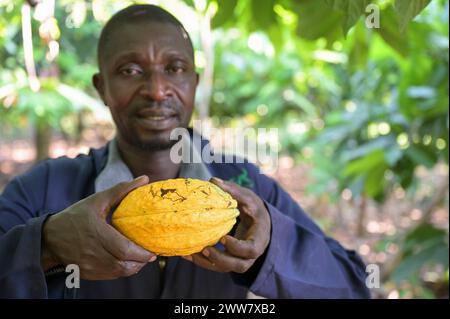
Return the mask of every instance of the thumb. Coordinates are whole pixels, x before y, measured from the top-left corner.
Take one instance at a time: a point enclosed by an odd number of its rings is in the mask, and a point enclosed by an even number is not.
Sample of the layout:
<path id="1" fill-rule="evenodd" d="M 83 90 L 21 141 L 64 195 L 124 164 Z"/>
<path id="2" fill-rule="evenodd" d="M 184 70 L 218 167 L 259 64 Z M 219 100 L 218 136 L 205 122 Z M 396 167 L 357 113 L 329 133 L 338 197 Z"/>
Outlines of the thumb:
<path id="1" fill-rule="evenodd" d="M 210 178 L 210 182 L 214 184 L 223 190 L 227 192 L 235 199 L 239 201 L 246 196 L 244 196 L 245 191 L 238 185 L 232 182 L 222 180 L 222 179 L 215 177 Z"/>
<path id="2" fill-rule="evenodd" d="M 148 184 L 149 180 L 148 176 L 143 175 L 129 182 L 124 182 L 120 183 L 113 187 L 104 191 L 106 199 L 108 199 L 103 213 L 105 218 L 112 208 L 118 205 L 127 194 L 133 190 L 144 185 Z"/>

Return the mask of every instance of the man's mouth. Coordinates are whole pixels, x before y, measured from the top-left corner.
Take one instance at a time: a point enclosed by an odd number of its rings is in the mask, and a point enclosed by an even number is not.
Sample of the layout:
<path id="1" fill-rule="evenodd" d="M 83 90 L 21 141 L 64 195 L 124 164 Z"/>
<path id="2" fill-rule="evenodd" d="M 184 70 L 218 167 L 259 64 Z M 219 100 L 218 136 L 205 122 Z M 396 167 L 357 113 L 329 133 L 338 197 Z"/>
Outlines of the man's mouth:
<path id="1" fill-rule="evenodd" d="M 137 121 L 144 129 L 156 131 L 161 130 L 166 130 L 178 126 L 179 120 L 178 114 L 174 113 L 162 113 L 162 114 L 146 112 L 141 112 L 137 114 Z"/>
<path id="2" fill-rule="evenodd" d="M 146 117 L 146 119 L 157 121 L 159 121 L 164 120 L 168 118 L 167 116 L 148 116 L 150 117 Z"/>

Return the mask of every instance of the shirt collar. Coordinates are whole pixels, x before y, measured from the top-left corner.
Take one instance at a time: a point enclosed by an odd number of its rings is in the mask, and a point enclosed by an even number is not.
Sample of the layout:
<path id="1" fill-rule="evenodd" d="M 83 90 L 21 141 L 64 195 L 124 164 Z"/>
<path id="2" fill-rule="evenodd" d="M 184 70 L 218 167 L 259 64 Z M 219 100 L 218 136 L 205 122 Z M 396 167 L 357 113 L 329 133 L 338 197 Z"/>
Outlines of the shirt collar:
<path id="1" fill-rule="evenodd" d="M 105 166 L 95 180 L 95 192 L 100 192 L 110 188 L 121 182 L 129 182 L 134 178 L 129 168 L 123 161 L 119 152 L 116 139 L 113 139 L 108 145 L 108 158 Z M 181 139 L 183 144 L 182 146 L 184 150 L 189 149 L 195 160 L 186 162 L 182 161 L 178 178 L 193 178 L 203 180 L 209 180 L 212 176 L 206 165 L 201 159 L 200 150 L 197 149 L 189 136 L 185 137 Z"/>

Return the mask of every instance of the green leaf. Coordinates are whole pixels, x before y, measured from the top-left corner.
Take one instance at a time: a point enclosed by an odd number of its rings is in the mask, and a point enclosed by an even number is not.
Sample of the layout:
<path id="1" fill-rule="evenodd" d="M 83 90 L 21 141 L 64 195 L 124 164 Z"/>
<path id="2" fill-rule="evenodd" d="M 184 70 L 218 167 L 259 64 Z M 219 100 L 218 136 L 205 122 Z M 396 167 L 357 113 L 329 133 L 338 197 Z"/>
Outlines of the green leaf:
<path id="1" fill-rule="evenodd" d="M 193 8 L 195 8 L 194 0 L 183 0 L 187 5 Z"/>
<path id="2" fill-rule="evenodd" d="M 366 194 L 370 197 L 374 198 L 378 196 L 382 191 L 383 190 L 385 185 L 384 180 L 385 182 L 384 176 L 387 166 L 387 165 L 383 163 L 374 167 L 369 171 L 368 172 L 364 187 L 364 190 Z"/>
<path id="3" fill-rule="evenodd" d="M 354 30 L 353 43 L 349 56 L 349 61 L 348 65 L 352 70 L 356 70 L 358 68 L 365 68 L 368 59 L 370 38 L 366 28 L 363 23 L 357 23 Z"/>
<path id="4" fill-rule="evenodd" d="M 96 99 L 90 96 L 85 92 L 77 88 L 61 83 L 54 89 L 63 97 L 70 101 L 74 110 L 78 111 L 85 108 L 89 109 L 94 112 L 99 116 L 109 118 L 109 110 L 101 103 Z"/>
<path id="5" fill-rule="evenodd" d="M 411 255 L 403 260 L 395 270 L 392 275 L 392 279 L 397 282 L 403 281 L 420 272 L 420 271 L 424 266 L 432 264 L 443 264 L 446 268 L 448 265 L 448 246 L 443 242 L 437 242 L 437 243 L 415 254 Z"/>
<path id="6" fill-rule="evenodd" d="M 425 266 L 431 264 L 442 264 L 446 269 L 449 263 L 448 250 L 448 234 L 445 230 L 436 228 L 436 227 L 428 223 L 421 223 L 406 235 L 402 248 L 402 261 L 392 275 L 392 280 L 399 282 L 413 277 L 419 275 L 420 270 Z"/>
<path id="7" fill-rule="evenodd" d="M 295 107 L 296 106 L 305 112 L 308 116 L 313 117 L 317 116 L 317 109 L 315 105 L 314 105 L 304 96 L 295 91 L 294 92 L 292 102 L 295 103 Z"/>
<path id="8" fill-rule="evenodd" d="M 405 152 L 407 156 L 411 158 L 412 161 L 418 165 L 423 165 L 428 168 L 433 168 L 437 161 L 437 157 L 434 149 L 427 147 L 423 145 L 416 145 L 414 144 L 409 147 Z"/>
<path id="9" fill-rule="evenodd" d="M 234 15 L 234 11 L 238 1 L 236 0 L 227 0 L 225 1 L 217 1 L 218 9 L 215 16 L 213 17 L 212 22 L 212 26 L 213 28 L 217 28 L 221 26 L 227 22 L 227 21 L 232 19 Z"/>
<path id="10" fill-rule="evenodd" d="M 342 28 L 338 27 L 342 24 L 343 13 L 333 10 L 328 6 L 326 6 L 324 0 L 304 0 L 292 3 L 294 11 L 298 14 L 299 19 L 298 22 L 297 32 L 299 36 L 310 40 L 314 40 L 322 37 L 326 38 L 331 42 L 338 38 L 342 37 Z"/>
<path id="11" fill-rule="evenodd" d="M 282 27 L 281 29 L 278 25 L 272 25 L 271 27 L 266 30 L 266 32 L 271 42 L 275 49 L 275 50 L 278 54 L 281 53 L 284 45 L 283 31 Z"/>
<path id="12" fill-rule="evenodd" d="M 396 238 L 392 237 L 387 237 L 389 238 L 384 238 L 377 241 L 373 248 L 375 252 L 386 252 L 391 244 L 396 244 Z"/>
<path id="13" fill-rule="evenodd" d="M 373 29 L 382 37 L 385 42 L 405 58 L 408 55 L 409 51 L 408 37 L 406 32 L 401 33 L 398 29 L 398 18 L 392 7 L 389 7 L 384 10 L 380 12 L 380 28 Z"/>
<path id="14" fill-rule="evenodd" d="M 349 161 L 359 157 L 365 156 L 371 152 L 378 150 L 382 150 L 395 143 L 395 139 L 391 136 L 384 136 L 370 141 L 364 144 L 350 150 L 342 152 L 342 159 L 345 161 Z"/>
<path id="15" fill-rule="evenodd" d="M 409 22 L 415 18 L 432 0 L 395 0 L 394 7 L 400 19 L 399 22 L 400 30 L 403 32 L 406 28 Z"/>
<path id="16" fill-rule="evenodd" d="M 366 176 L 364 175 L 358 175 L 355 179 L 354 178 L 348 186 L 348 187 L 351 191 L 353 195 L 355 198 L 360 197 L 363 192 L 366 179 Z"/>
<path id="17" fill-rule="evenodd" d="M 368 173 L 372 169 L 380 165 L 385 165 L 384 158 L 384 152 L 381 150 L 376 150 L 367 155 L 363 157 L 353 161 L 348 164 L 344 171 L 344 176 L 348 176 Z"/>
<path id="18" fill-rule="evenodd" d="M 339 11 L 343 12 L 344 16 L 342 24 L 344 34 L 347 34 L 350 28 L 354 26 L 362 14 L 364 14 L 366 7 L 370 4 L 371 0 L 325 0 L 325 2 L 335 10 L 339 10 Z"/>
<path id="19" fill-rule="evenodd" d="M 385 160 L 390 167 L 392 167 L 396 165 L 403 155 L 403 153 L 402 151 L 397 144 L 394 144 L 387 148 L 385 152 Z"/>
<path id="20" fill-rule="evenodd" d="M 276 4 L 276 0 L 263 0 L 265 1 L 257 0 L 251 0 L 251 5 L 253 20 L 255 23 L 257 28 L 265 30 L 267 29 L 276 22 L 276 15 L 273 9 L 275 4 Z"/>
<path id="21" fill-rule="evenodd" d="M 439 229 L 432 225 L 428 223 L 421 223 L 413 229 L 406 235 L 405 239 L 406 249 L 409 250 L 415 245 L 419 244 L 423 245 L 423 243 L 438 238 L 445 238 L 446 234 L 445 230 Z"/>

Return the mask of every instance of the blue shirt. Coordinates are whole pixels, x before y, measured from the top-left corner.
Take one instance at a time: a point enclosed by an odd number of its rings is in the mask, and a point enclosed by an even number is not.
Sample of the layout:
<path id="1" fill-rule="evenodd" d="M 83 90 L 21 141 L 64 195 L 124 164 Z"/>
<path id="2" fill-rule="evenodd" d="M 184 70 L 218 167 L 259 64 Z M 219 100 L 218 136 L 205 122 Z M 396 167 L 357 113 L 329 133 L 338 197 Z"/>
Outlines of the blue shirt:
<path id="1" fill-rule="evenodd" d="M 137 274 L 129 277 L 106 281 L 95 281 L 81 280 L 80 288 L 69 289 L 65 285 L 66 273 L 45 274 L 40 263 L 42 225 L 48 216 L 59 212 L 80 200 L 94 193 L 96 179 L 106 165 L 108 157 L 108 147 L 91 150 L 89 154 L 70 159 L 65 157 L 43 161 L 26 173 L 13 179 L 6 187 L 0 198 L 0 297 L 15 298 L 226 298 L 245 298 L 250 291 L 257 295 L 269 298 L 369 298 L 370 294 L 365 284 L 365 265 L 356 253 L 345 249 L 336 241 L 326 236 L 293 199 L 272 179 L 260 173 L 257 167 L 249 163 L 217 163 L 205 164 L 211 175 L 226 180 L 238 181 L 250 188 L 263 200 L 269 212 L 272 224 L 271 239 L 267 250 L 245 274 L 211 272 L 179 257 L 168 257 L 166 267 L 161 268 L 157 262 L 148 264 Z"/>

